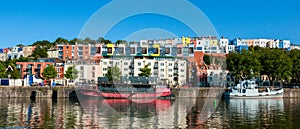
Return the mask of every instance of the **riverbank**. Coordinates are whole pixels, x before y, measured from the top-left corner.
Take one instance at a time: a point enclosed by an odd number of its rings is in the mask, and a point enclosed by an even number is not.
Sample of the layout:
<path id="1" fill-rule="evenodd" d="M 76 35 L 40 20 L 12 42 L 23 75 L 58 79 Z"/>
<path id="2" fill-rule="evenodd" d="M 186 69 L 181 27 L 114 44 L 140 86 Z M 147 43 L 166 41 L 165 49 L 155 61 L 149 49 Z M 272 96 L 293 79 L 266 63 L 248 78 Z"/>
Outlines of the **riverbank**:
<path id="1" fill-rule="evenodd" d="M 26 87 L 15 86 L 15 87 L 11 86 L 7 87 L 8 86 L 0 86 L 0 98 L 65 98 L 76 97 L 76 93 L 74 87 L 64 87 L 66 86 L 58 87 L 30 87 L 26 86 Z M 198 86 L 197 88 L 191 87 L 193 88 L 188 88 L 172 89 L 175 97 L 197 97 L 202 98 L 217 97 L 221 97 L 221 96 L 225 89 L 224 88 L 208 87 L 199 88 Z M 286 98 L 300 98 L 300 89 L 284 88 L 284 93 L 283 97 Z"/>

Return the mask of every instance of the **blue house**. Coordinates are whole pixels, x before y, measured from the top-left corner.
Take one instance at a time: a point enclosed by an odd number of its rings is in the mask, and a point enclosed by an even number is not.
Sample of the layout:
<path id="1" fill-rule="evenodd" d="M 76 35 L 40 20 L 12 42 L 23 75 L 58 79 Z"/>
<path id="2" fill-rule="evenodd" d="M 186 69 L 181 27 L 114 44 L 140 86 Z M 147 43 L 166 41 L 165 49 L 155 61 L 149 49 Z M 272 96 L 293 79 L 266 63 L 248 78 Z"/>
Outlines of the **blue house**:
<path id="1" fill-rule="evenodd" d="M 236 47 L 236 52 L 242 52 L 243 49 L 247 51 L 249 50 L 247 45 L 241 45 Z"/>

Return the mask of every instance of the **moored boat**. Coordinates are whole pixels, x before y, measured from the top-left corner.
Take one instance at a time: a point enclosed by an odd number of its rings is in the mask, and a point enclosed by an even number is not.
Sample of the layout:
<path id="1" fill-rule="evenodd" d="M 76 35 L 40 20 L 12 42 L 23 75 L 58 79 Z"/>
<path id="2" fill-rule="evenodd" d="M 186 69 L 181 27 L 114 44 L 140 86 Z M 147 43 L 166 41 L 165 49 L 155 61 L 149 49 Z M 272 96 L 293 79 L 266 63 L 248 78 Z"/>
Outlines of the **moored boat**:
<path id="1" fill-rule="evenodd" d="M 80 93 L 86 96 L 91 97 L 99 97 L 117 99 L 137 99 L 154 98 L 169 97 L 172 93 L 172 92 L 168 85 L 162 84 L 150 84 L 146 83 L 122 84 L 116 84 L 110 83 L 106 81 L 101 81 L 97 83 L 99 84 L 97 89 L 90 89 L 82 88 L 80 89 Z"/>
<path id="2" fill-rule="evenodd" d="M 233 87 L 229 87 L 227 92 L 226 90 L 223 95 L 225 99 L 226 98 L 282 98 L 283 96 L 283 92 L 284 92 L 283 88 L 276 89 L 272 90 L 268 87 L 269 88 L 259 89 L 255 81 L 251 80 L 244 80 L 246 81 L 241 81 L 240 83 Z"/>

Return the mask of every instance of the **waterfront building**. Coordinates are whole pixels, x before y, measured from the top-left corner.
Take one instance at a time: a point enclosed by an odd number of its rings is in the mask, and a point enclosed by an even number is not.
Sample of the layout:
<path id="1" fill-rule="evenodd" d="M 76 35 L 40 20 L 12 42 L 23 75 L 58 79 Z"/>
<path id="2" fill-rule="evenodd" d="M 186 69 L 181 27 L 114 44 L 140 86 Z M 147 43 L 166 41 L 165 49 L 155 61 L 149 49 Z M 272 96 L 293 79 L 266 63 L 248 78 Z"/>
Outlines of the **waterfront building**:
<path id="1" fill-rule="evenodd" d="M 8 58 L 6 53 L 0 53 L 0 61 L 6 61 Z"/>
<path id="2" fill-rule="evenodd" d="M 177 83 L 181 85 L 186 84 L 187 77 L 186 75 L 187 69 L 186 65 L 188 63 L 184 60 L 179 59 L 175 58 L 164 58 L 160 57 L 156 58 L 150 57 L 121 57 L 115 56 L 117 57 L 109 58 L 105 58 L 101 59 L 99 64 L 100 66 L 100 77 L 105 77 L 109 68 L 115 66 L 119 68 L 121 72 L 123 77 L 138 77 L 140 73 L 140 69 L 145 67 L 143 66 L 147 65 L 151 70 L 151 75 L 150 77 L 158 78 L 161 80 L 157 80 L 157 83 L 166 83 L 175 85 Z"/>
<path id="3" fill-rule="evenodd" d="M 241 45 L 236 47 L 236 52 L 242 52 L 242 50 L 244 50 L 248 51 L 248 49 L 249 49 L 247 45 Z"/>
<path id="4" fill-rule="evenodd" d="M 235 47 L 237 46 L 233 45 L 228 45 L 226 49 L 227 50 L 229 51 L 226 51 L 227 54 L 231 52 L 234 52 L 236 48 Z"/>
<path id="5" fill-rule="evenodd" d="M 57 49 L 53 48 L 49 49 L 48 48 L 47 55 L 48 53 L 48 58 L 59 58 L 59 51 Z"/>
<path id="6" fill-rule="evenodd" d="M 250 46 L 254 47 L 257 46 L 264 48 L 286 48 L 284 49 L 290 48 L 290 42 L 289 40 L 285 40 L 269 39 L 243 39 L 238 38 L 231 40 L 230 44 L 233 45 L 238 48 L 240 46 L 245 46 L 243 47 L 247 46 L 250 47 Z"/>
<path id="7" fill-rule="evenodd" d="M 96 52 L 94 56 L 94 58 L 95 62 L 99 62 L 101 60 L 102 56 L 102 44 L 97 44 L 95 45 L 96 51 Z"/>
<path id="8" fill-rule="evenodd" d="M 8 57 L 7 58 L 7 53 L 6 53 L 4 48 L 0 48 L 0 61 L 6 61 Z"/>
<path id="9" fill-rule="evenodd" d="M 180 42 L 184 45 L 182 46 L 185 47 L 189 45 L 191 40 L 191 38 L 190 37 L 186 37 L 182 36 L 182 41 Z"/>
<path id="10" fill-rule="evenodd" d="M 279 48 L 289 48 L 290 46 L 290 40 L 280 40 L 279 43 Z"/>
<path id="11" fill-rule="evenodd" d="M 76 49 L 77 47 L 77 50 L 74 50 L 78 52 L 74 54 L 75 58 L 73 59 L 86 60 L 92 60 L 95 58 L 91 55 L 95 55 L 96 53 L 95 47 L 93 45 L 89 44 L 89 45 L 78 44 L 74 46 L 77 46 L 73 48 Z"/>
<path id="12" fill-rule="evenodd" d="M 44 78 L 42 74 L 43 71 L 47 66 L 52 65 L 55 67 L 57 73 L 57 77 L 53 80 L 58 84 L 64 85 L 64 65 L 63 61 L 55 58 L 38 58 L 37 60 L 33 60 L 29 62 L 16 62 L 16 65 L 19 70 L 20 70 L 22 80 L 23 79 L 27 77 L 27 76 L 31 74 L 34 75 L 39 78 Z"/>
<path id="13" fill-rule="evenodd" d="M 267 42 L 266 47 L 271 48 L 279 48 L 279 40 L 271 40 Z"/>
<path id="14" fill-rule="evenodd" d="M 57 43 L 56 48 L 58 51 L 58 58 L 64 60 L 62 61 L 71 60 L 83 60 L 81 59 L 88 60 L 94 60 L 99 58 L 98 56 L 96 59 L 95 55 L 97 55 L 97 49 L 100 46 L 96 47 L 95 45 L 89 44 L 78 44 L 74 45 L 66 44 L 58 44 Z"/>
<path id="15" fill-rule="evenodd" d="M 13 47 L 8 49 L 10 50 L 7 52 L 8 60 L 19 59 L 20 57 L 24 57 L 24 55 L 23 48 L 21 47 Z"/>
<path id="16" fill-rule="evenodd" d="M 64 60 L 62 61 L 68 60 L 77 59 L 77 45 L 62 44 L 58 44 L 56 45 L 59 55 L 59 59 Z"/>
<path id="17" fill-rule="evenodd" d="M 37 46 L 23 46 L 23 49 L 24 57 L 28 57 L 32 54 L 36 47 Z"/>
<path id="18" fill-rule="evenodd" d="M 78 78 L 74 80 L 75 84 L 77 83 L 81 84 L 82 83 L 92 83 L 92 84 L 96 83 L 98 77 L 100 77 L 100 65 L 91 60 L 70 60 L 66 62 L 64 66 L 64 72 L 66 72 L 68 68 L 68 67 L 75 66 L 76 70 L 78 70 Z M 71 83 L 69 82 L 68 82 L 69 84 Z"/>
<path id="19" fill-rule="evenodd" d="M 300 45 L 296 44 L 291 44 L 290 48 L 292 49 L 290 50 L 300 50 Z"/>

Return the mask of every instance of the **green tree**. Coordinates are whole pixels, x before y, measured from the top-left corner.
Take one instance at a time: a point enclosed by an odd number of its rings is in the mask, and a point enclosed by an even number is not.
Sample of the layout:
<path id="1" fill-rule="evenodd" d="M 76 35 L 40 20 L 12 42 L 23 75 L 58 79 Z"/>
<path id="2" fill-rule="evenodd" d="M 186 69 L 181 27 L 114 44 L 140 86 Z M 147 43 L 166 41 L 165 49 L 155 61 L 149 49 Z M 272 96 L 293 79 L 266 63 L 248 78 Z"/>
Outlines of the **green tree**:
<path id="1" fill-rule="evenodd" d="M 65 73 L 65 77 L 68 79 L 72 80 L 72 81 L 78 78 L 78 73 L 79 73 L 77 69 L 76 69 L 74 65 L 69 67 L 68 67 Z"/>
<path id="2" fill-rule="evenodd" d="M 288 53 L 290 60 L 291 58 L 292 63 L 292 67 L 293 66 L 291 71 L 292 75 L 293 83 L 297 83 L 295 82 L 299 83 L 300 79 L 300 50 L 293 50 L 291 51 L 290 51 L 289 55 Z"/>
<path id="3" fill-rule="evenodd" d="M 298 69 L 297 63 L 295 63 L 300 58 L 296 55 L 300 55 L 296 52 L 291 52 L 289 53 L 279 49 L 262 48 L 255 46 L 257 47 L 250 47 L 248 51 L 243 51 L 239 53 L 231 53 L 227 56 L 226 60 L 227 70 L 229 70 L 231 74 L 229 74 L 235 76 L 236 80 L 244 79 L 248 79 L 254 77 L 260 77 L 260 75 L 267 75 L 270 80 L 270 81 L 272 85 L 274 80 L 278 81 L 282 81 L 284 80 L 285 82 L 289 81 L 289 80 L 293 74 L 292 73 L 296 74 Z M 298 65 L 300 66 L 300 62 Z"/>
<path id="4" fill-rule="evenodd" d="M 6 78 L 6 68 L 4 64 L 2 63 L 4 62 L 0 62 L 0 78 Z"/>
<path id="5" fill-rule="evenodd" d="M 15 46 L 21 47 L 25 46 L 23 44 L 19 44 Z"/>
<path id="6" fill-rule="evenodd" d="M 46 40 L 41 40 L 43 41 L 37 41 L 30 46 L 41 46 L 39 47 L 44 48 L 48 49 L 54 46 L 56 44 L 53 44 Z"/>
<path id="7" fill-rule="evenodd" d="M 42 73 L 43 77 L 48 81 L 50 80 L 48 79 L 52 79 L 56 78 L 57 74 L 57 72 L 54 66 L 52 65 L 50 65 L 46 67 Z"/>
<path id="8" fill-rule="evenodd" d="M 208 65 L 212 64 L 211 63 L 211 61 L 210 56 L 206 55 L 204 55 L 203 59 L 205 64 Z"/>
<path id="9" fill-rule="evenodd" d="M 105 75 L 109 80 L 109 81 L 113 82 L 111 81 L 118 82 L 119 82 L 121 78 L 121 73 L 120 69 L 116 66 L 112 66 L 114 67 L 109 68 L 107 74 Z"/>
<path id="10" fill-rule="evenodd" d="M 65 44 L 70 42 L 68 40 L 61 37 L 58 37 L 53 43 L 54 45 L 59 44 Z"/>
<path id="11" fill-rule="evenodd" d="M 259 77 L 261 69 L 261 63 L 260 65 L 259 55 L 253 52 L 250 51 L 252 50 L 246 51 L 244 50 L 240 53 L 230 53 L 228 57 L 226 59 L 227 70 L 229 70 L 231 74 L 229 75 L 233 75 L 237 81 L 243 79 L 249 79 L 253 77 Z"/>
<path id="12" fill-rule="evenodd" d="M 140 70 L 141 74 L 140 72 L 139 76 L 150 77 L 151 75 L 151 69 L 147 67 L 150 66 L 148 64 L 143 67 L 145 68 L 141 68 Z"/>
<path id="13" fill-rule="evenodd" d="M 39 46 L 36 46 L 36 47 L 33 52 L 30 56 L 30 57 L 39 58 L 47 58 L 48 56 L 47 52 L 47 48 Z"/>
<path id="14" fill-rule="evenodd" d="M 11 71 L 9 68 L 6 72 L 6 74 L 11 76 L 10 77 L 10 78 L 15 79 L 19 79 L 21 76 L 20 72 L 17 68 L 16 69 L 13 65 Z"/>
<path id="15" fill-rule="evenodd" d="M 113 43 L 109 40 L 103 38 L 103 37 L 99 37 L 101 38 L 98 38 L 97 42 L 98 42 L 106 44 L 110 44 Z"/>

